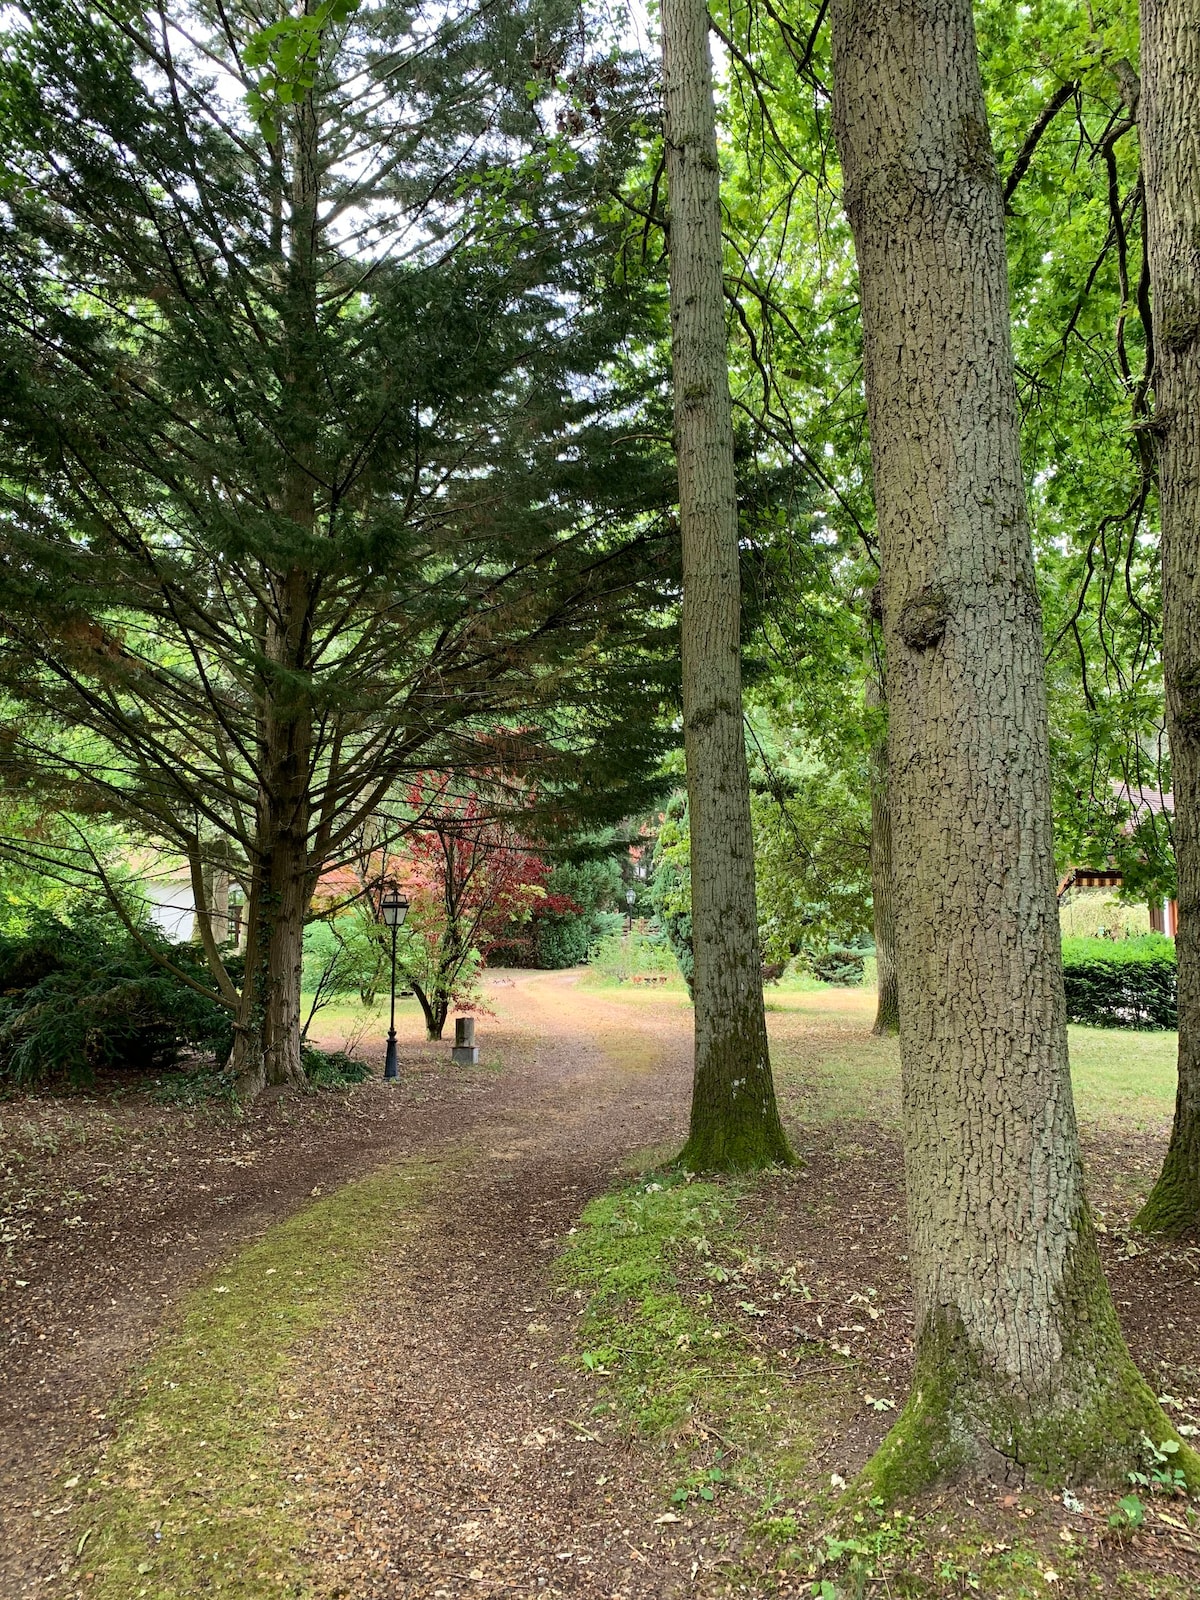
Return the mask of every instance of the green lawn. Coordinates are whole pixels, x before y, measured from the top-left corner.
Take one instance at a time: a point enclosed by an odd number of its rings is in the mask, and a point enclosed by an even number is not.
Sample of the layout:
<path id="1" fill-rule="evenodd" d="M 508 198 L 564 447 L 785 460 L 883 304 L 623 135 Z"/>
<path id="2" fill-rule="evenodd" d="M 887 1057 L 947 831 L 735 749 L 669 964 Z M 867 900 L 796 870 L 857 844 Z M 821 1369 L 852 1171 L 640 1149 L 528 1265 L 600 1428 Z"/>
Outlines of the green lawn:
<path id="1" fill-rule="evenodd" d="M 789 978 L 766 989 L 766 1006 L 779 1087 L 799 1117 L 822 1122 L 854 1119 L 868 1113 L 875 1121 L 898 1122 L 900 1114 L 898 1042 L 874 1038 L 869 1032 L 876 1004 L 873 988 L 834 988 L 806 978 Z M 1081 1123 L 1127 1123 L 1139 1129 L 1159 1127 L 1170 1119 L 1175 1102 L 1176 1034 L 1070 1027 L 1069 1038 L 1077 1108 Z M 372 1008 L 342 1000 L 319 1011 L 310 1031 L 312 1040 L 332 1047 L 364 1041 L 380 1046 L 388 1019 L 386 995 Z M 639 1010 L 668 1002 L 682 1013 L 689 1009 L 685 986 L 677 977 L 664 984 L 619 982 L 588 973 L 582 981 Z M 397 1000 L 397 1028 L 402 1040 L 417 1041 L 425 1036 L 419 1007 L 414 997 Z"/>
<path id="2" fill-rule="evenodd" d="M 870 990 L 830 988 L 803 991 L 782 986 L 768 990 L 768 1018 L 780 1087 L 800 1115 L 824 1122 L 870 1115 L 872 1120 L 897 1121 L 900 1113 L 898 1044 L 894 1039 L 879 1040 L 869 1034 L 876 999 Z M 1175 1032 L 1136 1032 L 1071 1026 L 1068 1031 L 1077 1110 L 1082 1124 L 1126 1123 L 1140 1129 L 1159 1127 L 1170 1120 L 1174 1107 L 1177 1039 Z"/>

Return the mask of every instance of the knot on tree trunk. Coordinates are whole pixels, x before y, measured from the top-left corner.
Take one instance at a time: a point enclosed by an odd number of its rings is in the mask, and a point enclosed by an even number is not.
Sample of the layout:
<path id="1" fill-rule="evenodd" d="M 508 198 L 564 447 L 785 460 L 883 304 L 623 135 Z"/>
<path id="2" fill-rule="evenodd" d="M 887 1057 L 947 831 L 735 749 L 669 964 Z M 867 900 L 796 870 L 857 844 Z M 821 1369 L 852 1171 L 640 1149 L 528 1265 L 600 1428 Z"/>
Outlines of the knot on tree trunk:
<path id="1" fill-rule="evenodd" d="M 944 588 L 938 584 L 927 584 L 914 593 L 901 609 L 898 626 L 900 638 L 909 648 L 921 651 L 940 644 L 945 632 L 950 608 L 949 598 Z"/>
<path id="2" fill-rule="evenodd" d="M 1176 675 L 1173 711 L 1177 736 L 1181 735 L 1193 742 L 1200 742 L 1200 663 L 1194 662 L 1179 669 Z"/>

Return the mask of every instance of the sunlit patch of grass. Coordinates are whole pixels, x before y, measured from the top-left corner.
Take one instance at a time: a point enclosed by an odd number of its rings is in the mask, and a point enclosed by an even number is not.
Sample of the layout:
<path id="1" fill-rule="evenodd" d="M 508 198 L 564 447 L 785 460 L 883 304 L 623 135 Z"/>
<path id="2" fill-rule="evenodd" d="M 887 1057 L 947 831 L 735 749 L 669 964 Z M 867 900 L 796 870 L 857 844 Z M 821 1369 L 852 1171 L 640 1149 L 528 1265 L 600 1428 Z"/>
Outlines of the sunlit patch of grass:
<path id="1" fill-rule="evenodd" d="M 900 1116 L 899 1041 L 870 1035 L 875 999 L 870 991 L 828 987 L 821 991 L 783 993 L 769 1002 L 772 1055 L 780 1088 L 802 1120 L 822 1123 L 859 1120 L 868 1107 L 871 1122 L 898 1125 Z M 1172 1115 L 1176 1084 L 1177 1035 L 1173 1032 L 1145 1032 L 1073 1026 L 1068 1029 L 1074 1091 L 1080 1118 L 1086 1125 L 1124 1125 L 1142 1129 L 1161 1127 Z"/>
<path id="2" fill-rule="evenodd" d="M 78 1571 L 93 1575 L 86 1592 L 103 1600 L 181 1600 L 203 1593 L 252 1600 L 268 1595 L 305 1596 L 310 1592 L 300 1559 L 302 1490 L 288 1480 L 277 1438 L 289 1422 L 286 1392 L 290 1350 L 340 1313 L 375 1253 L 412 1217 L 436 1168 L 413 1161 L 347 1185 L 273 1228 L 186 1298 L 177 1324 L 139 1376 L 114 1438 L 78 1511 Z"/>
<path id="3" fill-rule="evenodd" d="M 1139 1127 L 1155 1127 L 1169 1121 L 1173 1112 L 1176 1088 L 1177 1033 L 1173 1031 L 1141 1032 L 1072 1026 L 1068 1029 L 1075 1096 L 1081 1119 L 1102 1123 L 1131 1122 Z"/>

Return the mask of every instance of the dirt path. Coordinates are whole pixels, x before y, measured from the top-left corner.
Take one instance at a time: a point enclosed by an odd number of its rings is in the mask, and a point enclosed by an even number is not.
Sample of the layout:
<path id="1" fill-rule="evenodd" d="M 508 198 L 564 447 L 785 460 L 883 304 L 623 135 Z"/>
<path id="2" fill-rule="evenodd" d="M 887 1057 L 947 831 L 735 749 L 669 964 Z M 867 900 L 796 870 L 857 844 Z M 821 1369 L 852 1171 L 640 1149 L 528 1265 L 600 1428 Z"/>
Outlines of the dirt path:
<path id="1" fill-rule="evenodd" d="M 689 1080 L 687 1013 L 669 1001 L 636 1015 L 578 987 L 570 975 L 523 979 L 504 1010 L 532 1036 L 538 1095 L 515 1115 L 477 1128 L 470 1161 L 455 1176 L 413 1241 L 385 1266 L 351 1322 L 324 1335 L 308 1353 L 295 1404 L 308 1415 L 313 1433 L 296 1454 L 325 1510 L 310 1556 L 335 1594 L 412 1599 L 458 1595 L 667 1595 L 690 1582 L 707 1558 L 700 1531 L 660 1518 L 665 1506 L 651 1456 L 607 1437 L 589 1413 L 592 1396 L 564 1356 L 575 1344 L 576 1301 L 553 1293 L 547 1258 L 588 1199 L 608 1187 L 631 1151 L 681 1135 Z"/>
<path id="2" fill-rule="evenodd" d="M 310 1535 L 302 1554 L 320 1600 L 447 1600 L 461 1596 L 588 1596 L 630 1600 L 769 1591 L 736 1579 L 738 1528 L 717 1509 L 695 1517 L 665 1510 L 672 1444 L 646 1445 L 596 1411 L 597 1385 L 578 1365 L 580 1302 L 555 1282 L 552 1255 L 585 1204 L 649 1147 L 676 1148 L 684 1132 L 690 1079 L 690 1011 L 676 995 L 590 990 L 569 973 L 491 975 L 492 1016 L 479 1024 L 484 1065 L 468 1072 L 447 1066 L 448 1047 L 402 1039 L 402 1088 L 369 1083 L 346 1093 L 262 1104 L 240 1122 L 212 1109 L 184 1115 L 145 1098 L 16 1102 L 0 1107 L 8 1202 L 0 1483 L 0 1600 L 86 1597 L 86 1578 L 64 1537 L 76 1486 L 102 1454 L 112 1406 L 182 1295 L 245 1243 L 319 1194 L 383 1163 L 418 1154 L 446 1158 L 442 1178 L 360 1287 L 351 1311 L 293 1350 L 279 1435 Z M 883 1121 L 812 1122 L 811 1064 L 805 1055 L 785 1071 L 784 1101 L 803 1127 L 804 1171 L 768 1184 L 759 1207 L 768 1254 L 803 1262 L 812 1302 L 787 1311 L 792 1325 L 756 1324 L 766 1347 L 834 1339 L 866 1392 L 902 1396 L 908 1380 L 911 1326 L 904 1262 L 901 1159 L 886 1095 L 874 1109 Z M 1146 1371 L 1182 1395 L 1198 1371 L 1194 1332 L 1200 1308 L 1200 1268 L 1192 1250 L 1141 1249 L 1135 1257 L 1110 1235 L 1105 1260 L 1134 1351 Z M 813 1473 L 853 1472 L 891 1420 L 850 1393 L 850 1409 L 813 1453 Z M 777 1051 L 859 1048 L 854 1020 L 822 1020 L 819 1005 L 809 1017 L 774 1016 Z M 1113 1186 L 1134 1160 L 1154 1166 L 1160 1137 L 1094 1146 L 1093 1185 L 1123 1214 Z M 771 1595 L 809 1594 L 809 1581 L 775 1573 Z M 869 1321 L 852 1308 L 875 1295 Z"/>
<path id="3" fill-rule="evenodd" d="M 239 1122 L 213 1109 L 186 1115 L 137 1095 L 14 1102 L 0 1108 L 6 1176 L 8 1270 L 3 1289 L 4 1358 L 0 1368 L 3 1443 L 0 1472 L 0 1593 L 7 1600 L 56 1592 L 67 1576 L 55 1518 L 73 1497 L 63 1487 L 96 1454 L 108 1432 L 108 1408 L 185 1292 L 234 1250 L 318 1193 L 394 1158 L 468 1148 L 475 1158 L 453 1188 L 454 1204 L 434 1206 L 422 1241 L 428 1260 L 370 1288 L 389 1303 L 363 1306 L 362 1321 L 392 1331 L 384 1366 L 394 1365 L 401 1306 L 422 1308 L 438 1334 L 465 1351 L 498 1347 L 533 1320 L 516 1307 L 539 1297 L 540 1240 L 570 1226 L 580 1204 L 609 1180 L 613 1166 L 627 1151 L 672 1133 L 686 1105 L 688 1016 L 669 1001 L 631 1022 L 620 1007 L 577 988 L 574 975 L 497 975 L 488 986 L 496 1017 L 480 1024 L 484 1063 L 500 1058 L 504 1071 L 448 1069 L 448 1048 L 402 1038 L 403 1087 L 395 1092 L 375 1082 L 346 1093 L 261 1104 Z M 442 1317 L 439 1308 L 460 1234 L 481 1264 Z M 487 1226 L 477 1238 L 467 1197 L 474 1195 Z M 471 1336 L 452 1338 L 453 1315 Z"/>

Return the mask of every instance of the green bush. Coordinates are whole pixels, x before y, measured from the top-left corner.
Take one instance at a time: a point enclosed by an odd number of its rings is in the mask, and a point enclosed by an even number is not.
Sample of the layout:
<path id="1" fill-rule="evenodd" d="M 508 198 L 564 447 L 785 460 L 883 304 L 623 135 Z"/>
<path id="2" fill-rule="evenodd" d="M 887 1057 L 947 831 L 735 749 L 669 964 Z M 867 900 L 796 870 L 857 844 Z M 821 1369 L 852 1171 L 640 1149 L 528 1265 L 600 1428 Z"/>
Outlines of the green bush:
<path id="1" fill-rule="evenodd" d="M 373 1075 L 369 1064 L 342 1051 L 324 1051 L 306 1045 L 302 1050 L 302 1064 L 309 1083 L 318 1088 L 339 1088 L 366 1081 Z"/>
<path id="2" fill-rule="evenodd" d="M 205 1052 L 224 1062 L 232 1046 L 232 1022 L 228 1009 L 199 993 L 154 959 L 155 950 L 200 984 L 212 983 L 201 951 L 190 945 L 171 946 L 151 927 L 139 928 L 140 945 L 110 908 L 88 904 L 77 909 L 69 922 L 46 912 L 33 911 L 19 930 L 0 936 L 0 1077 L 25 1085 L 59 1075 L 86 1082 L 99 1070 L 123 1068 L 146 1072 L 168 1070 L 189 1052 Z"/>
<path id="3" fill-rule="evenodd" d="M 540 969 L 555 970 L 574 965 L 586 959 L 589 946 L 595 937 L 594 916 L 586 913 L 570 912 L 549 912 L 538 917 L 534 925 L 534 949 L 536 964 Z"/>
<path id="4" fill-rule="evenodd" d="M 547 875 L 544 885 L 546 898 L 523 920 L 513 919 L 497 940 L 487 947 L 488 966 L 558 970 L 586 961 L 589 947 L 620 923 L 620 917 L 606 909 L 618 903 L 622 891 L 620 865 L 614 858 L 606 857 L 558 863 Z"/>
<path id="5" fill-rule="evenodd" d="M 1116 940 L 1098 937 L 1079 936 L 1062 938 L 1063 965 L 1074 965 L 1095 959 L 1125 963 L 1150 959 L 1164 959 L 1174 963 L 1177 949 L 1173 940 L 1164 935 L 1152 932 L 1131 938 Z"/>
<path id="6" fill-rule="evenodd" d="M 692 917 L 689 911 L 665 911 L 660 914 L 660 924 L 674 956 L 680 972 L 691 994 L 693 989 L 695 965 L 694 957 Z"/>
<path id="7" fill-rule="evenodd" d="M 862 986 L 866 956 L 872 952 L 874 946 L 830 944 L 825 950 L 805 952 L 805 963 L 814 976 L 823 982 L 841 986 Z"/>
<path id="8" fill-rule="evenodd" d="M 1177 972 L 1174 942 L 1162 935 L 1151 934 L 1128 940 L 1112 941 L 1096 938 L 1070 938 L 1063 941 L 1064 976 L 1068 1021 L 1084 1025 L 1149 1030 L 1177 1027 Z"/>

